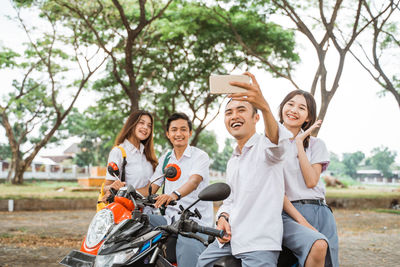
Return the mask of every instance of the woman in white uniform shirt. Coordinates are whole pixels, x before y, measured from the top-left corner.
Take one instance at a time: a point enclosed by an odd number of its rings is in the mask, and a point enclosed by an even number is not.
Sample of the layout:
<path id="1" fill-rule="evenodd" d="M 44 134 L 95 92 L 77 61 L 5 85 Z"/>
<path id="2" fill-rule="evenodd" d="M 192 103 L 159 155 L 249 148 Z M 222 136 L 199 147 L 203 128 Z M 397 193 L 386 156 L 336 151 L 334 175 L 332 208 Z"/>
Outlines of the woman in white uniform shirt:
<path id="1" fill-rule="evenodd" d="M 325 204 L 325 188 L 320 179 L 320 175 L 327 167 L 329 163 L 329 154 L 324 142 L 318 138 L 310 136 L 312 131 L 321 125 L 322 120 L 316 121 L 316 102 L 310 93 L 300 90 L 295 90 L 288 94 L 281 103 L 279 113 L 281 123 L 295 136 L 288 145 L 284 165 L 285 193 L 284 210 L 282 218 L 284 227 L 283 240 L 283 245 L 291 250 L 298 259 L 300 266 L 339 266 L 338 259 L 338 239 L 335 220 L 330 208 Z"/>
<path id="2" fill-rule="evenodd" d="M 125 150 L 127 155 L 126 159 L 127 163 L 125 167 L 125 182 L 123 182 L 110 175 L 107 171 L 105 186 L 106 196 L 103 200 L 107 198 L 110 188 L 117 190 L 126 184 L 130 184 L 134 186 L 136 190 L 143 194 L 147 194 L 146 189 L 149 179 L 153 174 L 158 162 L 154 151 L 153 134 L 154 125 L 152 116 L 148 111 L 139 110 L 131 113 L 117 137 L 114 144 L 115 146 L 111 151 L 109 155 L 108 162 L 114 162 L 117 164 L 121 175 L 123 166 L 123 159 L 121 150 L 117 146 L 122 146 Z"/>

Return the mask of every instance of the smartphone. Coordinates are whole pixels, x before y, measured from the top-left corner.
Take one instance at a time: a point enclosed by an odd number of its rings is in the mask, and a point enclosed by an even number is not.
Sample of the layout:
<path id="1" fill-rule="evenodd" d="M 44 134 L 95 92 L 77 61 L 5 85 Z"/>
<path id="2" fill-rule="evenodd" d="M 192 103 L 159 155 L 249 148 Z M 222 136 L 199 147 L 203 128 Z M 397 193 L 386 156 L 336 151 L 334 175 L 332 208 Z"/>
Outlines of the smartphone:
<path id="1" fill-rule="evenodd" d="M 230 85 L 229 82 L 237 81 L 238 82 L 250 83 L 250 77 L 246 75 L 211 75 L 209 79 L 210 89 L 210 93 L 215 94 L 226 94 L 235 93 L 246 92 L 246 89 L 239 87 Z"/>

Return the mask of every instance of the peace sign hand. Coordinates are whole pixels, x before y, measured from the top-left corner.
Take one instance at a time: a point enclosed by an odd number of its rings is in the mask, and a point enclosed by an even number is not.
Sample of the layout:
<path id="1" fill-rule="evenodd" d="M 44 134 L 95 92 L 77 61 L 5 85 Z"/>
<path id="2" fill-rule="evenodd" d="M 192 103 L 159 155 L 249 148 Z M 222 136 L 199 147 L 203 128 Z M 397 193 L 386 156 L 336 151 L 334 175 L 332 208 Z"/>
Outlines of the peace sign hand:
<path id="1" fill-rule="evenodd" d="M 322 121 L 323 120 L 317 120 L 311 127 L 302 133 L 300 133 L 295 137 L 296 141 L 303 142 L 305 138 L 311 135 L 312 131 L 317 128 L 321 127 Z"/>
<path id="2" fill-rule="evenodd" d="M 268 105 L 262 94 L 260 87 L 254 75 L 249 72 L 246 72 L 243 74 L 248 76 L 252 79 L 252 83 L 234 82 L 230 82 L 230 86 L 231 85 L 239 87 L 246 89 L 246 92 L 231 94 L 227 96 L 233 99 L 231 100 L 242 101 L 246 101 L 250 103 L 256 108 L 262 111 L 269 107 L 268 106 Z"/>

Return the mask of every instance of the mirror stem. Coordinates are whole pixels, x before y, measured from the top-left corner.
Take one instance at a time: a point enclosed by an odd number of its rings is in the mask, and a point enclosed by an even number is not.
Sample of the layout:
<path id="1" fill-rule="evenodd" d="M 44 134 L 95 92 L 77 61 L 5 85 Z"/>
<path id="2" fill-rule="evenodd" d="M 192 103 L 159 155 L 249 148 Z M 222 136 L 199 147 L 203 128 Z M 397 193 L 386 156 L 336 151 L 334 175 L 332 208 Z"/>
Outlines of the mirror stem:
<path id="1" fill-rule="evenodd" d="M 200 201 L 200 199 L 198 199 L 188 207 L 181 213 L 183 213 L 187 210 L 188 210 Z"/>

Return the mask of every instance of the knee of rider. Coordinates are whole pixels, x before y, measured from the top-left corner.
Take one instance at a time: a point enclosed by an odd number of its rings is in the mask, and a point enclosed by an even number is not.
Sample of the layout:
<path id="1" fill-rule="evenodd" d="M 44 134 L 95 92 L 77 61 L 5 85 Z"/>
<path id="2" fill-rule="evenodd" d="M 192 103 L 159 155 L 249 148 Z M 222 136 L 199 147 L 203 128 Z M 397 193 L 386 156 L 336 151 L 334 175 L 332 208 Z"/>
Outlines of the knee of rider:
<path id="1" fill-rule="evenodd" d="M 327 251 L 328 245 L 326 241 L 321 239 L 322 240 L 317 240 L 313 245 L 312 247 L 314 251 L 316 251 L 318 254 L 323 253 Z"/>

